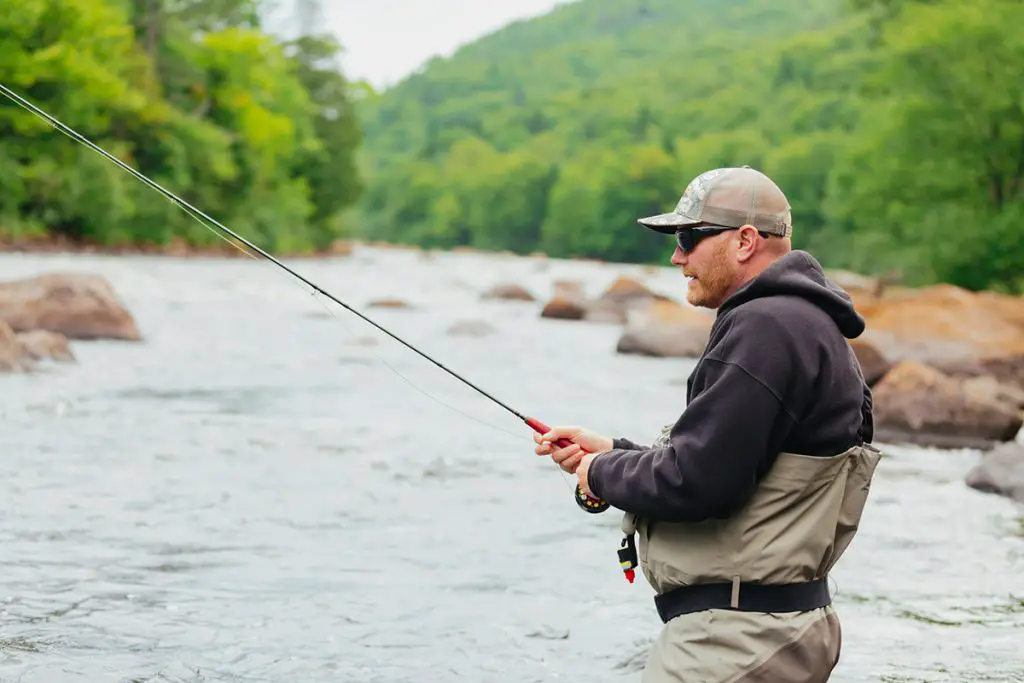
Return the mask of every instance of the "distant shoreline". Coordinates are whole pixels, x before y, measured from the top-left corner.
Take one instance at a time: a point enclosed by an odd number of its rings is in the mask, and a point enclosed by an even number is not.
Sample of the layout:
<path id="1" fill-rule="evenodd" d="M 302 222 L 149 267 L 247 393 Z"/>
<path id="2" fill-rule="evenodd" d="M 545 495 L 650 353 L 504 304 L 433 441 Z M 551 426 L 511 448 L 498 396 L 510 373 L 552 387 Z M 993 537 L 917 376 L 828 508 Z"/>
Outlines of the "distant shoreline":
<path id="1" fill-rule="evenodd" d="M 249 250 L 239 242 L 238 248 L 224 241 L 217 245 L 201 246 L 188 245 L 182 240 L 175 240 L 165 245 L 142 244 L 118 245 L 106 245 L 85 241 L 76 241 L 62 237 L 20 239 L 0 238 L 0 254 L 13 253 L 38 254 L 82 254 L 120 256 L 135 256 L 198 257 L 210 257 L 219 258 L 234 257 L 243 258 L 247 256 Z M 348 255 L 356 243 L 339 239 L 328 249 L 289 253 L 271 253 L 276 256 L 292 258 L 323 258 Z"/>
<path id="2" fill-rule="evenodd" d="M 158 256 L 178 258 L 243 258 L 248 256 L 249 249 L 240 243 L 236 247 L 224 241 L 216 245 L 200 246 L 188 245 L 182 240 L 175 240 L 166 245 L 138 244 L 124 245 L 106 245 L 85 241 L 76 241 L 61 237 L 54 237 L 27 239 L 13 239 L 0 236 L 0 254 L 16 253 L 33 254 L 82 254 L 112 256 Z M 326 249 L 292 252 L 279 252 L 267 250 L 272 256 L 291 259 L 301 258 L 318 259 L 349 256 L 356 247 L 415 251 L 427 253 L 471 253 L 541 259 L 555 258 L 541 252 L 520 254 L 507 250 L 491 250 L 467 246 L 440 248 L 425 247 L 418 245 L 354 239 L 339 239 Z M 598 259 L 568 256 L 567 260 L 609 263 Z M 641 266 L 646 264 L 624 264 Z"/>

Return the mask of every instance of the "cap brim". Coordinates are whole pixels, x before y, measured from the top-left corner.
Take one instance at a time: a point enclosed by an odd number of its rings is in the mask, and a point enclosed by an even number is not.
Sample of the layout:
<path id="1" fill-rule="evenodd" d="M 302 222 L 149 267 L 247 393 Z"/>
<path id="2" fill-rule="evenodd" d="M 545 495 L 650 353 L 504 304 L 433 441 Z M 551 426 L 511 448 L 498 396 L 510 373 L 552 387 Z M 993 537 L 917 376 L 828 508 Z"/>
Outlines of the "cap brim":
<path id="1" fill-rule="evenodd" d="M 675 212 L 671 212 L 638 219 L 637 222 L 641 225 L 664 234 L 674 234 L 677 229 L 689 226 L 697 225 L 700 221 L 693 220 Z"/>

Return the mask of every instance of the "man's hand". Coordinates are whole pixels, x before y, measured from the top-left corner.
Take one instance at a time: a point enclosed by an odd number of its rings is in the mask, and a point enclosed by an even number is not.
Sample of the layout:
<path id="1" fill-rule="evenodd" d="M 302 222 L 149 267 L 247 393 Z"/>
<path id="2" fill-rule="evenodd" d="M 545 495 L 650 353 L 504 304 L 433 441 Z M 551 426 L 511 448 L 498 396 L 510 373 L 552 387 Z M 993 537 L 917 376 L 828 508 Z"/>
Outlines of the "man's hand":
<path id="1" fill-rule="evenodd" d="M 611 438 L 600 435 L 577 426 L 554 427 L 544 435 L 533 433 L 534 440 L 538 445 L 535 449 L 536 455 L 550 455 L 553 461 L 568 473 L 575 473 L 583 458 L 588 453 L 594 454 L 613 449 L 613 442 Z M 563 438 L 573 441 L 572 445 L 562 448 L 556 446 L 552 443 Z"/>

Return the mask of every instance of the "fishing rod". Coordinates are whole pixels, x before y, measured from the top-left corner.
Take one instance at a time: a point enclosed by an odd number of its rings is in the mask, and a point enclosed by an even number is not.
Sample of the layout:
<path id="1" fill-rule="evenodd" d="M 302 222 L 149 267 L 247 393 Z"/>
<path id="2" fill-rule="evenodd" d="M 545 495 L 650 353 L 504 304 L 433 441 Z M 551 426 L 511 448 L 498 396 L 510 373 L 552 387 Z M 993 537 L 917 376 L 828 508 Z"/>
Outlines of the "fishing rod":
<path id="1" fill-rule="evenodd" d="M 0 92 L 19 105 L 46 121 L 55 128 L 101 155 L 188 212 L 194 217 L 200 217 L 229 237 L 241 243 L 254 252 L 311 288 L 384 333 L 523 421 L 536 432 L 542 434 L 550 431 L 550 427 L 535 418 L 526 416 L 495 397 L 464 377 L 379 324 L 286 265 L 270 254 L 122 161 L 104 150 L 54 117 L 0 83 Z M 611 507 L 606 501 L 586 495 L 577 483 L 574 495 L 577 506 L 589 513 L 600 513 Z M 554 443 L 559 447 L 567 447 L 574 443 L 563 437 Z"/>

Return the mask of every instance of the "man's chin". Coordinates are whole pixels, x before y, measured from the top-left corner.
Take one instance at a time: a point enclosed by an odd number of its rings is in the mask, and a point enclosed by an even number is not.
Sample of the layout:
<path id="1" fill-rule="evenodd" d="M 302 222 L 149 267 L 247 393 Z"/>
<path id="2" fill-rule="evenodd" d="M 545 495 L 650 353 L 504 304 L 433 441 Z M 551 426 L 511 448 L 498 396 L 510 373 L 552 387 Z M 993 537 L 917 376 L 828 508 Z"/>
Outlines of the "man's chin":
<path id="1" fill-rule="evenodd" d="M 713 309 L 718 307 L 706 296 L 706 293 L 699 289 L 693 289 L 691 281 L 691 289 L 688 290 L 686 298 L 689 304 L 695 307 L 700 307 Z"/>
<path id="2" fill-rule="evenodd" d="M 705 305 L 705 299 L 698 283 L 697 285 L 695 280 L 689 280 L 686 297 L 689 304 L 699 307 Z"/>

